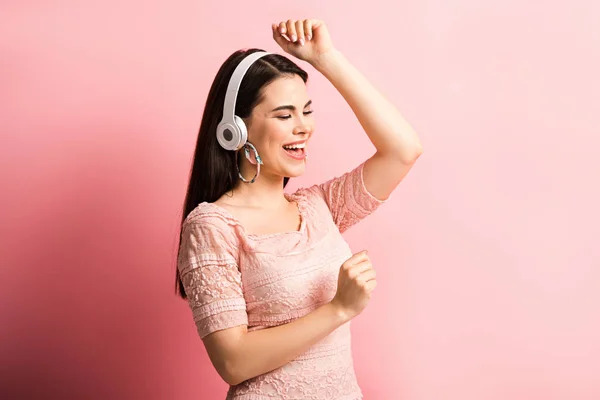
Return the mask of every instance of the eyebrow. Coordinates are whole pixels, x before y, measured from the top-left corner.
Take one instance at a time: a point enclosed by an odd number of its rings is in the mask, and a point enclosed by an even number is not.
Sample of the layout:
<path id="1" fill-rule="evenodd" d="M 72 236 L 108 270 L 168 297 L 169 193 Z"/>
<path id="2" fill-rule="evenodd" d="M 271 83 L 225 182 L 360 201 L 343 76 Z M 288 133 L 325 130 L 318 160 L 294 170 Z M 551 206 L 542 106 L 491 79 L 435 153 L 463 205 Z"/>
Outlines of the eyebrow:
<path id="1" fill-rule="evenodd" d="M 296 107 L 292 105 L 284 105 L 277 107 L 270 112 L 273 112 L 282 110 L 286 110 L 295 111 L 296 109 Z M 308 107 L 311 103 L 312 105 L 312 100 L 310 100 L 305 104 L 304 108 Z"/>

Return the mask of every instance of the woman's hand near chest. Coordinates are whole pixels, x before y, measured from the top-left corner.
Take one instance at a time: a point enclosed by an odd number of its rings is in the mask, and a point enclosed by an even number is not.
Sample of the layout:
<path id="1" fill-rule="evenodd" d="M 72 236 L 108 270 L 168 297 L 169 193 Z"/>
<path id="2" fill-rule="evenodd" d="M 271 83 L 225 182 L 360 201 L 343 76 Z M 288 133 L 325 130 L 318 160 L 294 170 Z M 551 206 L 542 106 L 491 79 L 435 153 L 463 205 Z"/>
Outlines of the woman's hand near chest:
<path id="1" fill-rule="evenodd" d="M 366 250 L 355 254 L 342 264 L 339 273 L 337 290 L 336 294 L 331 302 L 346 320 L 350 320 L 360 314 L 367 305 L 377 284 L 375 271 L 369 258 Z"/>

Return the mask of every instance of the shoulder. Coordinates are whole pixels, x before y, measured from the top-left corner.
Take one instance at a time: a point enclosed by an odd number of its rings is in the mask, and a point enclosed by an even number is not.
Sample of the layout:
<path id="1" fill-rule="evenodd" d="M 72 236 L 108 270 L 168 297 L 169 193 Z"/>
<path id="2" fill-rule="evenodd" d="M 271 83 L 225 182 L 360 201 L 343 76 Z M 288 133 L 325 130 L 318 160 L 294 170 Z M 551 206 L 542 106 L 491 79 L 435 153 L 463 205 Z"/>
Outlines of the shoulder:
<path id="1" fill-rule="evenodd" d="M 234 218 L 224 209 L 212 203 L 203 202 L 190 212 L 183 222 L 182 227 L 182 232 L 189 232 L 197 237 L 228 242 L 232 246 L 237 247 L 238 237 L 239 222 Z"/>
<path id="2" fill-rule="evenodd" d="M 322 192 L 321 188 L 319 184 L 314 184 L 312 185 L 298 188 L 295 192 L 289 194 L 287 197 L 294 200 L 301 201 L 306 204 L 310 204 L 314 205 L 323 201 Z"/>
<path id="3" fill-rule="evenodd" d="M 210 225 L 222 229 L 231 229 L 238 223 L 227 211 L 213 203 L 202 202 L 192 210 L 184 220 L 183 222 L 183 226 L 204 225 Z"/>
<path id="4" fill-rule="evenodd" d="M 314 185 L 299 188 L 294 192 L 287 195 L 288 199 L 296 201 L 303 216 L 307 217 L 309 219 L 321 220 L 324 218 L 330 218 L 331 216 L 324 193 L 320 184 L 312 184 Z"/>

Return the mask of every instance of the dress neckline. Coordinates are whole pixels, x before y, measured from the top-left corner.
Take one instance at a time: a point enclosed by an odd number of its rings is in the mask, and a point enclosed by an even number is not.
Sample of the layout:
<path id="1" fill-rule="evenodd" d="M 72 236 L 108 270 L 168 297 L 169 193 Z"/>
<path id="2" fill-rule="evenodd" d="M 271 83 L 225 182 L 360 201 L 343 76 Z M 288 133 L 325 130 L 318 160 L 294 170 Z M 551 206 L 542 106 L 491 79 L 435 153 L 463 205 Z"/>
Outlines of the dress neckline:
<path id="1" fill-rule="evenodd" d="M 295 194 L 284 193 L 285 197 L 288 201 L 296 203 L 300 220 L 300 225 L 299 229 L 292 231 L 286 231 L 262 234 L 257 234 L 248 232 L 242 223 L 225 208 L 215 203 L 205 203 L 230 220 L 241 229 L 241 230 L 246 237 L 254 239 L 263 239 L 275 237 L 281 237 L 291 235 L 296 235 L 303 234 L 306 228 L 306 216 L 302 196 L 298 196 Z"/>

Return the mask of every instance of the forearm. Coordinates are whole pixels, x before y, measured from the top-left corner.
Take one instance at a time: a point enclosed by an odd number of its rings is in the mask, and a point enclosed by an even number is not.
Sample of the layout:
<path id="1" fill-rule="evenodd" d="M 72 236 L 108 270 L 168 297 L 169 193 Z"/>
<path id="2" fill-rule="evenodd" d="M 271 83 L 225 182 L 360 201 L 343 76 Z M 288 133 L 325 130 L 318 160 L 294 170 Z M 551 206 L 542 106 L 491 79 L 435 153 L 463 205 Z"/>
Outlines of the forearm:
<path id="1" fill-rule="evenodd" d="M 246 333 L 238 343 L 236 350 L 231 361 L 233 382 L 235 384 L 281 367 L 299 356 L 320 340 L 348 321 L 347 317 L 329 302 L 314 311 L 287 324 Z"/>
<path id="2" fill-rule="evenodd" d="M 422 148 L 418 137 L 412 128 L 399 112 L 338 50 L 333 50 L 312 61 L 311 65 L 326 77 L 344 98 L 352 110 L 371 141 L 380 154 L 388 154 L 406 160 L 411 160 Z"/>

